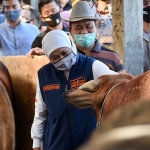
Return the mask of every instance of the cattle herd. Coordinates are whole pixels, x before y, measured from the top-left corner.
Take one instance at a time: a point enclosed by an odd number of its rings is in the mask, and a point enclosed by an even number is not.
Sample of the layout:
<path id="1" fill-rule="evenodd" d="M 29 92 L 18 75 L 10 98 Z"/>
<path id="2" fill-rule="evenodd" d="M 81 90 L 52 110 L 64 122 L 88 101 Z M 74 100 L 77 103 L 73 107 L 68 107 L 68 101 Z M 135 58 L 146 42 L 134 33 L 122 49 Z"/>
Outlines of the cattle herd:
<path id="1" fill-rule="evenodd" d="M 144 150 L 150 150 L 150 87 L 150 71 L 148 71 L 136 77 L 129 74 L 107 75 L 102 76 L 95 80 L 86 83 L 79 87 L 79 89 L 67 91 L 62 95 L 65 100 L 77 107 L 81 109 L 92 107 L 95 109 L 97 120 L 97 128 L 86 143 L 76 150 Z M 32 59 L 24 56 L 19 57 L 1 58 L 0 60 L 0 99 L 1 103 L 0 108 L 0 150 L 32 150 L 32 141 L 30 137 L 30 130 L 34 114 L 34 100 L 36 89 L 37 70 L 45 64 L 49 62 L 45 56 L 38 56 Z"/>

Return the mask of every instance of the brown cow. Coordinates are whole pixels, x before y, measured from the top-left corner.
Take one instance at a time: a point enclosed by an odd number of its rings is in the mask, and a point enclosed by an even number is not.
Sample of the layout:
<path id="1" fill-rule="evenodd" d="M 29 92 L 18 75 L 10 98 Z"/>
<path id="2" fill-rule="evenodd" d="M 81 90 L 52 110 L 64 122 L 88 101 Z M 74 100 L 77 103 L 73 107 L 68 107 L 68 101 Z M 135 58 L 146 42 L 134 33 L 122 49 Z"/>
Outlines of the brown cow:
<path id="1" fill-rule="evenodd" d="M 103 122 L 101 127 L 99 130 L 95 130 L 95 131 L 91 137 L 85 144 L 85 145 L 78 149 L 79 150 L 100 150 L 130 150 L 128 149 L 137 150 L 149 150 L 150 148 L 150 99 L 147 100 L 139 101 L 135 103 L 129 104 L 125 106 L 122 106 L 115 111 Z"/>
<path id="2" fill-rule="evenodd" d="M 136 77 L 132 77 L 134 76 L 128 74 L 108 75 L 104 75 L 98 78 L 97 80 L 86 83 L 77 89 L 75 90 L 68 91 L 63 94 L 63 98 L 67 100 L 70 103 L 80 108 L 85 108 L 93 106 L 95 107 L 97 119 L 97 123 L 101 121 L 101 119 L 105 119 L 117 108 L 122 105 L 123 105 L 136 101 L 150 98 L 150 71 L 147 71 L 147 72 L 140 75 Z"/>
<path id="3" fill-rule="evenodd" d="M 0 150 L 15 150 L 15 128 L 14 115 L 12 107 L 11 101 L 13 101 L 13 97 L 12 86 L 11 79 L 8 71 L 5 65 L 1 62 L 0 63 Z"/>
<path id="4" fill-rule="evenodd" d="M 8 69 L 11 76 L 11 78 L 15 99 L 15 107 L 14 112 L 15 116 L 16 136 L 16 146 L 15 150 L 32 150 L 32 141 L 30 133 L 31 131 L 31 126 L 33 122 L 34 113 L 35 105 L 36 84 L 37 80 L 37 71 L 43 66 L 48 63 L 49 63 L 49 59 L 45 56 L 36 56 L 32 58 L 29 58 L 25 56 L 9 56 L 5 57 L 0 57 L 0 61 L 2 61 Z"/>
<path id="5" fill-rule="evenodd" d="M 102 134 L 98 134 L 97 136 L 93 137 L 83 146 L 77 149 L 78 150 L 149 150 L 150 148 L 150 125 L 137 125 L 133 126 L 130 126 L 118 128 L 113 129 Z"/>

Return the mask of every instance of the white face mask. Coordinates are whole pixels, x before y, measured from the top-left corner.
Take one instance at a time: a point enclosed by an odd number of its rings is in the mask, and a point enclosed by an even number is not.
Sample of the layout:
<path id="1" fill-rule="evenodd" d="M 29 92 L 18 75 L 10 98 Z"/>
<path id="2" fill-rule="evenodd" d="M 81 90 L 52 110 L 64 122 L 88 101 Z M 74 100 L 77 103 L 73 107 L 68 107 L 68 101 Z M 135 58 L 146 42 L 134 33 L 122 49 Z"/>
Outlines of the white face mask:
<path id="1" fill-rule="evenodd" d="M 69 55 L 68 55 L 59 61 L 57 63 L 53 64 L 57 70 L 66 71 L 66 70 L 70 70 L 73 64 L 74 65 L 76 61 L 76 55 L 72 52 L 70 52 Z"/>

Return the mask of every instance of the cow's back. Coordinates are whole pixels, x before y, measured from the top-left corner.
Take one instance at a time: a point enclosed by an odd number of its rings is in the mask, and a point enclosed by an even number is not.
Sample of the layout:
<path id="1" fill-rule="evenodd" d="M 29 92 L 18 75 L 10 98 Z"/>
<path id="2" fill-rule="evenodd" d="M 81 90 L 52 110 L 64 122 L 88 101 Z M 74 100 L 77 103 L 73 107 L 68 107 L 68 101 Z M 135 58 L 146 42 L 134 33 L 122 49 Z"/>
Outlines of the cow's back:
<path id="1" fill-rule="evenodd" d="M 36 86 L 37 78 L 37 72 L 41 67 L 49 62 L 48 58 L 45 56 L 36 56 L 33 58 L 29 58 L 25 56 L 10 56 L 8 57 L 1 57 L 0 59 L 5 65 L 8 69 L 11 76 L 12 83 L 15 99 L 15 107 L 14 112 L 15 116 L 16 136 L 16 150 L 32 150 L 32 141 L 30 133 L 34 115 L 35 103 Z"/>

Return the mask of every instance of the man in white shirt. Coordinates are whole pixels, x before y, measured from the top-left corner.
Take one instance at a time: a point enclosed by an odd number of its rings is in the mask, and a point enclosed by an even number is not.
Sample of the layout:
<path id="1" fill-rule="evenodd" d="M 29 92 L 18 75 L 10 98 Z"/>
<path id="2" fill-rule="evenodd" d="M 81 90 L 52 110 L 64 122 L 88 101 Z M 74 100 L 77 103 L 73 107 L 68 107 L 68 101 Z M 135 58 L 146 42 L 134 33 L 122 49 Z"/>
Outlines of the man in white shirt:
<path id="1" fill-rule="evenodd" d="M 39 33 L 39 32 L 38 28 L 33 25 L 25 23 L 21 21 L 20 16 L 21 10 L 22 0 L 3 0 L 3 4 L 5 7 L 5 11 L 4 13 L 6 20 L 4 23 L 0 24 L 0 56 L 4 56 L 19 55 L 24 55 L 31 49 L 31 45 L 33 41 Z"/>

